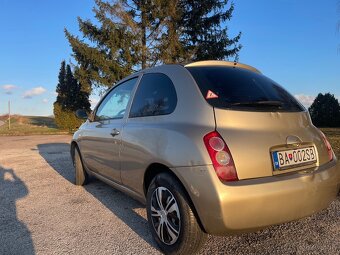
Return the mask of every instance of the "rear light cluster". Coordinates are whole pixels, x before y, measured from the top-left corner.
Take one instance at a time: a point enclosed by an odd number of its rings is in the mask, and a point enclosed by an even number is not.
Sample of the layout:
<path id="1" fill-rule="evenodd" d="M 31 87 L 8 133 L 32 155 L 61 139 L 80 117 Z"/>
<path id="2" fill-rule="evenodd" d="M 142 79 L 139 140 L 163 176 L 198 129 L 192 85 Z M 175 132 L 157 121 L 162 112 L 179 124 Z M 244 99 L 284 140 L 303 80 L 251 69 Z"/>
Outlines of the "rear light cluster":
<path id="1" fill-rule="evenodd" d="M 213 131 L 204 136 L 203 140 L 208 151 L 209 155 L 211 159 L 216 173 L 220 180 L 225 181 L 237 181 L 238 177 L 233 159 L 229 149 L 227 145 L 217 131 Z"/>
<path id="2" fill-rule="evenodd" d="M 325 135 L 321 130 L 320 133 L 323 139 L 325 145 L 327 149 L 329 161 L 332 161 L 333 159 L 333 151 L 331 146 Z"/>

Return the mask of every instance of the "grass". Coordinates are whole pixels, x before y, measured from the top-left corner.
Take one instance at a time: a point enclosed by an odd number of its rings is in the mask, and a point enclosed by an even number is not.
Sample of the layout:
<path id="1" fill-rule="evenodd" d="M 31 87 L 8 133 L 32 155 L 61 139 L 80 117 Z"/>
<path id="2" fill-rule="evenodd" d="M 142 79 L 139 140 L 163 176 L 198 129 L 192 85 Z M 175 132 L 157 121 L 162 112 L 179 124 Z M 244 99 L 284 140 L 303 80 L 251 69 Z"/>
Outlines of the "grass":
<path id="1" fill-rule="evenodd" d="M 11 116 L 11 130 L 8 129 L 8 115 L 0 116 L 0 120 L 6 123 L 0 127 L 0 136 L 5 135 L 33 135 L 56 134 L 68 134 L 68 132 L 63 130 L 58 129 L 56 125 L 53 117 L 28 116 L 15 115 Z M 340 128 L 322 128 L 322 130 L 328 138 L 337 157 L 340 158 Z"/>
<path id="2" fill-rule="evenodd" d="M 8 115 L 3 115 L 5 116 L 0 116 L 0 120 L 6 123 L 0 127 L 0 135 L 33 135 L 56 134 L 66 134 L 69 132 L 62 130 L 58 129 L 54 121 L 53 117 L 28 116 L 15 115 L 11 116 L 11 129 L 8 128 Z"/>
<path id="3" fill-rule="evenodd" d="M 340 158 L 340 128 L 322 128 L 320 129 L 324 132 L 332 146 L 333 150 L 339 160 Z"/>

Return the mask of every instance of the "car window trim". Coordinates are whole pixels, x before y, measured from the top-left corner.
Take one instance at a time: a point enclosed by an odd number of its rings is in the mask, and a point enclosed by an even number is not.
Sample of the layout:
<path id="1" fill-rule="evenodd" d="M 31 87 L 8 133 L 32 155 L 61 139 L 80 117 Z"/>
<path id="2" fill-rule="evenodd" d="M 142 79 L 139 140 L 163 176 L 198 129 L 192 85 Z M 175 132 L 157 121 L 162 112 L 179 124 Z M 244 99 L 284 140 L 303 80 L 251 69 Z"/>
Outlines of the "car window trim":
<path id="1" fill-rule="evenodd" d="M 142 118 L 153 117 L 169 115 L 173 113 L 176 110 L 178 102 L 178 95 L 175 84 L 174 83 L 170 77 L 166 73 L 157 71 L 158 72 L 151 72 L 141 73 L 140 78 L 139 76 L 138 84 L 135 86 L 132 100 L 129 103 L 129 109 L 127 117 L 127 121 L 129 119 Z M 135 98 L 135 95 L 140 85 L 142 79 L 144 75 L 148 75 L 146 74 L 162 74 L 169 78 L 172 84 L 175 91 L 176 97 L 176 104 L 172 112 L 171 113 L 154 115 L 142 116 L 131 117 L 130 114 L 131 109 L 133 102 Z"/>
<path id="2" fill-rule="evenodd" d="M 99 102 L 96 106 L 92 113 L 92 120 L 89 121 L 92 122 L 97 122 L 115 120 L 120 120 L 126 118 L 126 113 L 130 103 L 131 105 L 132 97 L 132 93 L 135 91 L 140 79 L 140 75 L 136 75 L 132 77 L 127 78 L 129 79 L 124 79 L 118 82 L 117 85 L 114 86 L 110 88 L 100 100 Z M 131 79 L 136 79 L 136 84 L 135 84 L 133 89 L 132 89 L 128 104 L 127 105 L 124 116 L 121 118 L 110 118 L 101 120 L 97 120 L 96 118 L 96 114 L 98 109 L 105 99 L 114 89 L 128 81 L 133 80 Z"/>

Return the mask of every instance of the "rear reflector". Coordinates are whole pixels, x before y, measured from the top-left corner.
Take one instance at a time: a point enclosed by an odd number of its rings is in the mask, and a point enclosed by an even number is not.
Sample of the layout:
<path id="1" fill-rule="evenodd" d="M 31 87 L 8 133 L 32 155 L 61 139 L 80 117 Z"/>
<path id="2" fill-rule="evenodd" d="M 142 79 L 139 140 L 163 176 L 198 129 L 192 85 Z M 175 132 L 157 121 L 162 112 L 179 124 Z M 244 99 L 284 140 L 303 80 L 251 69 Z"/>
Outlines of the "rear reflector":
<path id="1" fill-rule="evenodd" d="M 238 179 L 237 173 L 231 153 L 227 145 L 220 135 L 217 131 L 213 131 L 204 136 L 203 140 L 207 149 L 216 173 L 220 180 L 225 181 L 237 181 Z"/>

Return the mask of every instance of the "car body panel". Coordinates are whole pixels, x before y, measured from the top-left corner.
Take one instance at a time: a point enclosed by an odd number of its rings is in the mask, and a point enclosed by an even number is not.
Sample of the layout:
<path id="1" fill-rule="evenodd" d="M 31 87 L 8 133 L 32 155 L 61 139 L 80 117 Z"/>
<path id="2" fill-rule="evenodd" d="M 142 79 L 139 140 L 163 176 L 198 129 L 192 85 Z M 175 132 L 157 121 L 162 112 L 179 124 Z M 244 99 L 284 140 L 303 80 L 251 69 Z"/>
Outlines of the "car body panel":
<path id="1" fill-rule="evenodd" d="M 340 167 L 336 165 L 335 160 L 322 166 L 313 168 L 311 172 L 307 172 L 303 171 L 267 177 L 252 179 L 230 183 L 222 183 L 217 177 L 212 166 L 187 167 L 172 169 L 183 183 L 191 198 L 199 216 L 202 224 L 207 233 L 217 235 L 228 235 L 255 231 L 266 227 L 272 225 L 283 223 L 295 220 L 305 217 L 324 209 L 333 201 L 339 191 L 340 185 Z"/>
<path id="2" fill-rule="evenodd" d="M 83 158 L 85 164 L 87 168 L 93 172 L 96 172 L 116 182 L 121 182 L 120 171 L 121 167 L 120 166 L 119 154 L 121 141 L 121 136 L 119 135 L 114 137 L 110 134 L 113 129 L 122 130 L 123 121 L 120 119 L 115 120 L 109 120 L 97 122 L 87 122 L 80 132 L 80 137 L 78 138 L 78 142 Z"/>
<path id="3" fill-rule="evenodd" d="M 329 205 L 339 191 L 340 175 L 340 168 L 335 157 L 333 161 L 329 163 L 326 147 L 319 132 L 312 124 L 307 111 L 295 112 L 257 112 L 216 109 L 207 102 L 189 71 L 181 65 L 166 65 L 144 70 L 124 79 L 140 76 L 132 94 L 123 119 L 116 121 L 93 122 L 91 116 L 74 135 L 73 140 L 79 147 L 86 170 L 100 179 L 139 200 L 145 202 L 144 176 L 149 166 L 156 163 L 164 166 L 181 181 L 193 204 L 198 217 L 207 233 L 221 235 L 252 231 L 271 225 L 298 219 L 321 210 Z M 173 83 L 177 94 L 177 106 L 171 114 L 145 117 L 128 118 L 132 101 L 142 76 L 148 73 L 163 73 L 169 77 Z M 217 177 L 207 150 L 203 141 L 204 136 L 214 130 L 219 132 L 231 151 L 240 181 L 233 182 L 223 182 Z M 318 153 L 318 161 L 313 165 L 298 167 L 278 172 L 273 171 L 271 152 L 276 149 L 313 145 Z M 200 63 L 195 65 L 226 65 L 219 61 L 206 63 Z M 119 129 L 120 134 L 114 137 L 109 134 L 113 128 Z M 258 72 L 246 65 L 236 66 Z M 234 64 L 228 63 L 229 68 L 235 68 Z"/>
<path id="4" fill-rule="evenodd" d="M 133 118 L 129 118 L 123 128 L 122 135 L 122 146 L 120 155 L 121 161 L 121 176 L 123 184 L 130 187 L 135 191 L 139 193 L 144 193 L 143 182 L 144 173 L 148 166 L 153 163 L 159 163 L 169 167 L 204 165 L 211 160 L 205 149 L 202 137 L 209 132 L 215 129 L 215 124 L 213 108 L 205 102 L 203 98 L 200 100 L 190 100 L 201 96 L 200 92 L 193 82 L 192 78 L 187 70 L 181 66 L 177 65 L 161 66 L 154 68 L 149 72 L 158 73 L 162 73 L 168 76 L 174 84 L 177 95 L 177 106 L 173 113 L 166 115 L 153 116 Z M 180 149 L 184 153 L 178 153 Z M 147 69 L 144 73 L 149 73 Z"/>
<path id="5" fill-rule="evenodd" d="M 273 175 L 273 163 L 271 153 L 274 149 L 285 149 L 296 148 L 306 146 L 315 146 L 318 153 L 318 160 L 315 164 L 289 169 L 286 171 L 275 171 L 283 173 L 290 171 L 295 171 L 320 165 L 328 162 L 327 148 L 326 148 L 319 131 L 313 126 L 307 112 L 260 112 L 238 111 L 219 109 L 215 108 L 216 123 L 217 131 L 221 134 L 232 153 L 239 179 L 244 179 L 255 178 Z M 294 144 L 289 142 L 289 137 L 296 137 L 298 142 Z"/>

